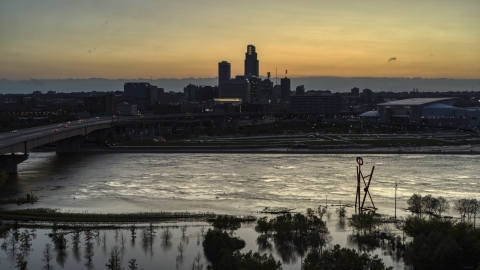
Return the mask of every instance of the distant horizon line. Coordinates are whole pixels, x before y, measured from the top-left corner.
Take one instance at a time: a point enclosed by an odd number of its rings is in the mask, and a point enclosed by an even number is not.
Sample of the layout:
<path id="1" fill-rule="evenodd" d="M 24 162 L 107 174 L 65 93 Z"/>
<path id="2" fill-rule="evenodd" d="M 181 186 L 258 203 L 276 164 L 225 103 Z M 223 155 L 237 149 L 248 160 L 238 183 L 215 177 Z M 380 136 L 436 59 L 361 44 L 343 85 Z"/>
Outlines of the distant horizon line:
<path id="1" fill-rule="evenodd" d="M 1 78 L 0 80 L 15 81 L 27 81 L 38 80 L 36 81 L 45 80 L 92 80 L 96 79 L 107 80 L 144 80 L 148 81 L 153 80 L 178 80 L 193 79 L 197 80 L 206 79 L 218 79 L 218 75 L 214 77 L 193 77 L 171 78 L 155 78 L 157 79 L 149 78 L 117 78 L 113 79 L 100 77 L 80 78 L 43 78 L 17 79 L 13 79 Z M 357 76 L 290 76 L 289 78 L 293 79 L 310 78 L 330 78 L 353 79 L 359 79 L 363 78 L 374 79 L 414 79 L 433 80 L 437 79 L 454 80 L 480 80 L 480 78 L 460 78 L 438 77 L 389 77 Z M 267 78 L 267 76 L 260 75 L 259 78 Z M 276 77 L 270 77 L 270 79 L 274 79 Z M 284 78 L 283 76 L 277 78 Z M 238 76 L 244 76 L 242 75 L 235 75 Z"/>

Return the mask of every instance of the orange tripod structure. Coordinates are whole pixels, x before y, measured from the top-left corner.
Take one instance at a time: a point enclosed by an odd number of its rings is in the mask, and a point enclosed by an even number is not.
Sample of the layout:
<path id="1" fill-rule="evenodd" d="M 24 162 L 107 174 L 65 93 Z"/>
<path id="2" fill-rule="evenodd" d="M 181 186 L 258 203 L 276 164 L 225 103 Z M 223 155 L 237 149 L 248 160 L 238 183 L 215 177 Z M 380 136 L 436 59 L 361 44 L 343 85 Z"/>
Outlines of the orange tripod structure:
<path id="1" fill-rule="evenodd" d="M 361 157 L 357 157 L 356 161 L 358 165 L 357 168 L 357 187 L 355 205 L 355 209 L 359 211 L 361 213 L 364 211 L 371 210 L 375 210 L 377 209 L 374 204 L 372 197 L 369 191 L 369 189 L 373 174 L 375 167 L 373 165 L 370 175 L 364 176 L 361 170 L 361 166 L 363 165 L 363 160 Z M 365 202 L 367 195 L 368 193 L 368 195 L 373 206 L 374 207 L 365 207 Z M 363 192 L 364 190 L 363 199 L 362 201 L 361 186 L 361 181 L 362 179 L 364 185 Z M 364 180 L 368 177 L 368 183 Z"/>

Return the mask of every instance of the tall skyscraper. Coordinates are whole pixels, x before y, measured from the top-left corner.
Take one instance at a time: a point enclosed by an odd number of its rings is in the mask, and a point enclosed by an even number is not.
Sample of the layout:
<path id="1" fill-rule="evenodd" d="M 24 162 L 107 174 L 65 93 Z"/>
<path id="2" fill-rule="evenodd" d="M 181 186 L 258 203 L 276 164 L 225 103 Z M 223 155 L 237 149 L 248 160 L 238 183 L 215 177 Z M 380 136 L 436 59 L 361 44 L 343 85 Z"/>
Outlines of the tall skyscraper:
<path id="1" fill-rule="evenodd" d="M 286 77 L 281 79 L 281 102 L 284 103 L 289 102 L 290 100 L 290 94 L 291 90 L 290 88 L 291 86 L 290 79 Z"/>
<path id="2" fill-rule="evenodd" d="M 261 96 L 261 90 L 262 82 L 261 78 L 253 77 L 251 77 L 247 79 L 249 81 L 250 85 L 250 91 L 251 97 L 250 101 L 253 103 L 259 103 Z"/>
<path id="3" fill-rule="evenodd" d="M 273 82 L 268 78 L 262 81 L 262 82 L 260 99 L 265 101 L 274 99 L 273 98 Z"/>
<path id="4" fill-rule="evenodd" d="M 248 45 L 247 48 L 246 56 L 245 61 L 245 74 L 244 72 L 245 77 L 250 77 L 252 76 L 259 77 L 259 62 L 257 58 L 257 54 L 255 48 L 256 47 L 252 45 Z"/>
<path id="5" fill-rule="evenodd" d="M 231 68 L 230 63 L 226 61 L 223 61 L 218 63 L 218 85 L 222 84 L 220 83 L 229 81 L 231 78 Z"/>

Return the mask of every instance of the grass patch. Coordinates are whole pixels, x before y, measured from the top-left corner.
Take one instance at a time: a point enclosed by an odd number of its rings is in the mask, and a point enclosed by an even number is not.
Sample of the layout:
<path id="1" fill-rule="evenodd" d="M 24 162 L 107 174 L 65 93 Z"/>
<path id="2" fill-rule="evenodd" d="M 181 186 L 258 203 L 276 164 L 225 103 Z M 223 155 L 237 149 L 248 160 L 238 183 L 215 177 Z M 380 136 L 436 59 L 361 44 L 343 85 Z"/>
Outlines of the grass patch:
<path id="1" fill-rule="evenodd" d="M 261 147 L 270 146 L 283 146 L 287 145 L 292 146 L 299 144 L 318 145 L 340 145 L 349 144 L 342 141 L 318 140 L 311 139 L 313 140 L 297 140 L 299 141 L 290 140 L 286 141 L 282 140 L 249 141 L 202 141 L 201 143 L 197 141 L 177 141 L 165 142 L 143 141 L 136 141 L 124 142 L 117 144 L 118 146 L 135 147 L 196 147 L 200 148 L 209 147 L 219 147 L 219 148 L 227 146 L 239 147 L 243 146 L 247 147 L 248 146 L 252 147 L 253 146 Z"/>
<path id="2" fill-rule="evenodd" d="M 60 212 L 54 209 L 40 208 L 35 209 L 9 210 L 0 210 L 0 219 L 6 220 L 27 221 L 41 221 L 64 222 L 97 222 L 101 223 L 118 222 L 132 222 L 136 223 L 147 222 L 184 221 L 206 221 L 217 216 L 213 213 L 200 213 L 178 212 L 153 212 L 123 213 L 118 214 L 84 213 Z"/>
<path id="3" fill-rule="evenodd" d="M 257 146 L 272 145 L 278 145 L 285 144 L 285 142 L 273 141 L 252 141 L 248 142 L 238 141 L 205 141 L 201 142 L 193 141 L 180 141 L 164 142 L 142 141 L 133 141 L 131 142 L 126 142 L 117 145 L 122 146 L 137 146 L 160 147 L 211 147 L 234 146 L 252 146 L 259 145 Z"/>
<path id="4" fill-rule="evenodd" d="M 434 139 L 414 139 L 407 138 L 403 139 L 381 139 L 359 140 L 348 140 L 353 143 L 360 144 L 366 144 L 374 146 L 385 147 L 389 147 L 401 145 L 403 146 L 407 145 L 412 146 L 433 146 L 441 144 L 449 144 L 443 141 Z"/>

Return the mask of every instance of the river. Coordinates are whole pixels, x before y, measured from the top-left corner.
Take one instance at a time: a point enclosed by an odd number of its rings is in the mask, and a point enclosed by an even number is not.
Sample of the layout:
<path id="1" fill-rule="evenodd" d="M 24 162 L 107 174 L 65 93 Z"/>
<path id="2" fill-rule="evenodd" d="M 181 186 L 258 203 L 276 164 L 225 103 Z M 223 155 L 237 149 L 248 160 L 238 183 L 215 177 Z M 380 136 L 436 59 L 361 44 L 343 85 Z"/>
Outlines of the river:
<path id="1" fill-rule="evenodd" d="M 62 211 L 77 212 L 118 213 L 130 212 L 165 211 L 210 212 L 229 214 L 262 216 L 258 212 L 265 207 L 284 207 L 304 211 L 309 207 L 333 203 L 354 204 L 356 185 L 356 155 L 234 154 L 141 154 L 119 153 L 63 155 L 47 152 L 33 152 L 27 161 L 19 165 L 17 176 L 11 178 L 2 190 L 1 197 L 22 196 L 31 191 L 40 199 L 34 207 L 56 208 Z M 478 198 L 480 193 L 479 184 L 480 167 L 475 155 L 409 155 L 395 154 L 377 155 L 363 155 L 364 164 L 361 168 L 365 176 L 375 166 L 370 191 L 379 213 L 393 215 L 395 202 L 395 182 L 398 182 L 397 197 L 397 215 L 405 215 L 406 201 L 414 193 L 428 194 L 445 197 L 453 205 L 454 200 L 462 198 Z M 333 243 L 349 246 L 345 233 L 350 229 L 337 226 L 333 217 L 330 229 L 334 238 Z M 243 227 L 239 233 L 247 242 L 247 248 L 258 251 L 259 247 L 255 245 L 255 231 Z M 4 252 L 0 252 L 0 267 L 13 261 Z M 299 260 L 285 263 L 284 269 L 299 269 Z M 11 205 L 4 207 L 11 209 L 30 207 Z M 94 269 L 105 269 L 102 263 Z M 391 262 L 398 269 L 402 264 Z M 354 209 L 348 208 L 347 217 Z M 244 238 L 252 238 L 253 244 Z M 187 269 L 191 264 L 178 269 Z M 457 215 L 453 211 L 446 214 Z M 196 238 L 196 231 L 191 237 Z"/>

